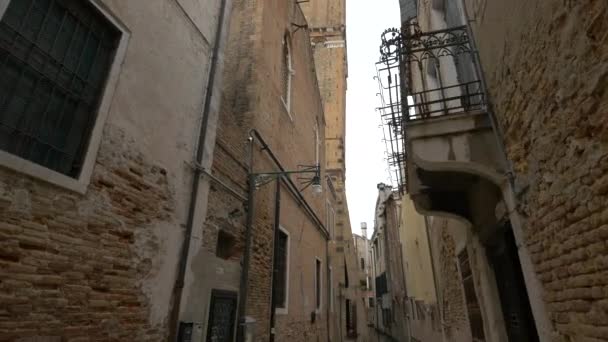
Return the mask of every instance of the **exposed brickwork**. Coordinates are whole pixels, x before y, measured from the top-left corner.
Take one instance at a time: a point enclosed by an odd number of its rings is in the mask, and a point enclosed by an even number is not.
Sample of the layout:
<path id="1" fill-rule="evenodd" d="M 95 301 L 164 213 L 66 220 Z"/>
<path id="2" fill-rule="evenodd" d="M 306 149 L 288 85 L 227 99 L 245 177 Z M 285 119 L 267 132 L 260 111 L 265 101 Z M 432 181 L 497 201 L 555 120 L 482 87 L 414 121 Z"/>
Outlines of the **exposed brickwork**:
<path id="1" fill-rule="evenodd" d="M 433 230 L 438 231 L 440 242 L 438 247 L 439 255 L 439 277 L 440 281 L 438 285 L 439 289 L 441 311 L 444 333 L 447 338 L 454 338 L 454 335 L 466 334 L 470 340 L 470 331 L 468 324 L 465 302 L 463 295 L 461 277 L 457 266 L 454 241 L 449 232 L 448 221 L 447 219 L 434 218 Z"/>
<path id="2" fill-rule="evenodd" d="M 41 337 L 63 341 L 120 341 L 124 340 L 157 341 L 164 339 L 165 331 L 162 326 L 151 326 L 148 322 L 149 309 L 147 299 L 138 284 L 150 271 L 153 264 L 150 252 L 158 248 L 160 242 L 147 232 L 155 223 L 172 219 L 173 201 L 166 171 L 135 150 L 129 148 L 133 143 L 115 128 L 107 127 L 113 134 L 107 134 L 102 144 L 90 187 L 85 197 L 76 195 L 5 170 L 1 170 L 0 233 L 0 340 L 5 341 Z"/>
<path id="3" fill-rule="evenodd" d="M 606 242 L 608 235 L 608 119 L 608 2 L 601 0 L 569 1 L 551 0 L 534 4 L 520 1 L 509 5 L 511 14 L 517 20 L 495 21 L 504 7 L 497 1 L 488 1 L 484 11 L 480 11 L 477 38 L 496 113 L 503 129 L 508 156 L 513 163 L 517 183 L 526 187 L 520 197 L 520 212 L 527 217 L 524 227 L 526 240 L 537 275 L 542 282 L 545 302 L 555 329 L 566 340 L 608 340 L 608 249 Z"/>

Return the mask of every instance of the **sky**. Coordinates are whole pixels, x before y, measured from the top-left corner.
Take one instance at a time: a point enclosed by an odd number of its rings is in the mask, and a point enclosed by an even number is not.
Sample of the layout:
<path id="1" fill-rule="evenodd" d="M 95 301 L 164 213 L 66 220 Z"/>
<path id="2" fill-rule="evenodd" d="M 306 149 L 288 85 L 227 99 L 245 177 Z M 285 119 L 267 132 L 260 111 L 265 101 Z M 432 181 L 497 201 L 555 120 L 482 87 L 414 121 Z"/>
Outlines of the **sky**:
<path id="1" fill-rule="evenodd" d="M 386 28 L 399 26 L 399 11 L 398 0 L 346 0 L 346 17 L 348 60 L 348 83 L 346 111 L 346 191 L 352 229 L 353 233 L 360 234 L 360 222 L 368 222 L 367 236 L 371 236 L 373 231 L 375 206 L 377 195 L 377 184 L 381 182 L 390 183 L 385 156 L 385 147 L 382 136 L 379 113 L 375 110 L 380 104 L 377 82 L 373 78 L 375 74 L 375 64 L 379 58 L 380 35 Z"/>

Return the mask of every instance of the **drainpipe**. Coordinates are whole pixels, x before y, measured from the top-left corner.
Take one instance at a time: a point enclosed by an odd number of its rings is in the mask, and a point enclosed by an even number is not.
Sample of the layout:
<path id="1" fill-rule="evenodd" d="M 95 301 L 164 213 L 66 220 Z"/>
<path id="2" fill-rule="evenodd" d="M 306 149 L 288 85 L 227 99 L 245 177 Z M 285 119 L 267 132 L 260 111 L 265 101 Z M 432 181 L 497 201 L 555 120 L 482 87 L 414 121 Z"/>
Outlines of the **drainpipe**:
<path id="1" fill-rule="evenodd" d="M 463 7 L 466 23 L 466 28 L 472 52 L 473 62 L 475 68 L 480 81 L 483 92 L 485 95 L 486 110 L 489 115 L 491 125 L 493 129 L 496 142 L 502 154 L 503 160 L 507 169 L 506 174 L 509 182 L 513 189 L 515 189 L 514 179 L 515 175 L 512 164 L 509 159 L 504 144 L 504 135 L 492 107 L 485 77 L 481 64 L 478 47 L 477 46 L 470 23 L 472 21 L 469 17 L 468 11 L 466 5 Z"/>
<path id="2" fill-rule="evenodd" d="M 198 196 L 201 180 L 203 174 L 202 165 L 204 158 L 205 147 L 208 131 L 208 126 L 211 109 L 211 103 L 214 98 L 214 85 L 218 82 L 217 73 L 220 50 L 222 44 L 223 28 L 227 18 L 228 11 L 227 0 L 222 0 L 220 7 L 220 14 L 217 25 L 211 62 L 206 91 L 196 153 L 194 163 L 195 163 L 192 188 L 183 243 L 182 245 L 178 267 L 178 272 L 174 289 L 173 300 L 173 305 L 170 314 L 170 330 L 169 334 L 170 340 L 176 340 L 179 327 L 179 319 L 180 309 L 189 255 L 190 245 L 195 216 L 196 206 L 198 202 Z"/>
<path id="3" fill-rule="evenodd" d="M 327 337 L 327 341 L 329 342 L 331 341 L 330 334 L 330 306 L 333 302 L 333 298 L 331 296 L 331 286 L 333 283 L 329 276 L 333 276 L 333 272 L 329 272 L 330 267 L 329 244 L 331 237 L 330 235 L 330 239 L 326 239 L 326 272 L 327 294 L 326 299 L 327 297 L 326 304 L 326 321 Z"/>
<path id="4" fill-rule="evenodd" d="M 270 324 L 270 331 L 269 342 L 275 342 L 275 320 L 276 316 L 275 312 L 276 308 L 275 301 L 276 303 L 276 293 L 274 285 L 274 278 L 276 271 L 277 259 L 278 237 L 279 233 L 280 217 L 280 210 L 281 200 L 280 200 L 282 175 L 276 180 L 275 201 L 274 233 L 273 252 L 272 250 L 273 258 L 271 278 L 271 301 Z"/>

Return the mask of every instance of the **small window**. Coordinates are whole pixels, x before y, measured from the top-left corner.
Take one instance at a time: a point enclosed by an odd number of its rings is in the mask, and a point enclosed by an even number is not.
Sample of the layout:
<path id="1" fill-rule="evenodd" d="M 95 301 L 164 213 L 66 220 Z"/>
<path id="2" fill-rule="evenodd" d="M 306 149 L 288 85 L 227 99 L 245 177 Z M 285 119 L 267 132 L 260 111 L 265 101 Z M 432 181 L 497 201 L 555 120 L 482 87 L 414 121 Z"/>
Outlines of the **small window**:
<path id="1" fill-rule="evenodd" d="M 0 149 L 11 154 L 73 178 L 79 177 L 107 78 L 121 37 L 121 32 L 88 1 L 76 0 L 53 1 L 49 0 L 14 0 L 9 2 L 0 24 L 0 92 Z"/>
<path id="2" fill-rule="evenodd" d="M 286 108 L 287 112 L 291 114 L 291 97 L 293 69 L 292 64 L 291 43 L 290 39 L 289 34 L 285 34 L 282 43 L 283 47 L 282 70 L 281 69 L 282 77 L 282 91 L 281 98 Z"/>
<path id="3" fill-rule="evenodd" d="M 278 233 L 278 240 L 276 254 L 276 261 L 273 280 L 275 307 L 278 313 L 286 313 L 288 306 L 288 293 L 289 271 L 289 235 L 281 228 Z"/>
<path id="4" fill-rule="evenodd" d="M 321 302 L 322 292 L 322 288 L 321 284 L 322 280 L 322 268 L 321 270 L 322 265 L 320 260 L 316 258 L 315 263 L 315 291 L 316 309 L 319 310 L 321 309 L 321 305 L 322 301 Z"/>
<path id="5" fill-rule="evenodd" d="M 361 270 L 365 270 L 365 263 L 364 258 L 360 258 L 360 262 Z"/>
<path id="6" fill-rule="evenodd" d="M 375 306 L 374 299 L 373 297 L 370 297 L 368 298 L 369 302 L 369 307 L 373 307 Z"/>
<path id="7" fill-rule="evenodd" d="M 222 230 L 218 232 L 217 244 L 216 249 L 216 256 L 226 260 L 230 259 L 236 255 L 236 240 L 234 236 Z"/>

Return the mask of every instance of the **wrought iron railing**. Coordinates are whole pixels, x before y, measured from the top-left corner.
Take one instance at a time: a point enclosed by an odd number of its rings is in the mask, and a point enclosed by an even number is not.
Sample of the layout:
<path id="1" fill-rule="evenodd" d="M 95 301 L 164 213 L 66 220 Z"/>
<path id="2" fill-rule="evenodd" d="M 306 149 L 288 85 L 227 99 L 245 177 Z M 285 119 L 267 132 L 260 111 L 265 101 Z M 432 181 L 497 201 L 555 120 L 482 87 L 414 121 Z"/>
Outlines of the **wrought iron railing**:
<path id="1" fill-rule="evenodd" d="M 376 65 L 380 102 L 379 110 L 384 132 L 389 170 L 396 190 L 403 192 L 407 186 L 406 171 L 407 156 L 405 147 L 407 138 L 405 128 L 408 122 L 428 119 L 485 109 L 486 97 L 475 63 L 470 40 L 470 32 L 465 25 L 442 30 L 427 32 L 422 32 L 416 23 L 401 29 L 389 29 L 382 33 L 380 51 L 380 60 Z"/>

